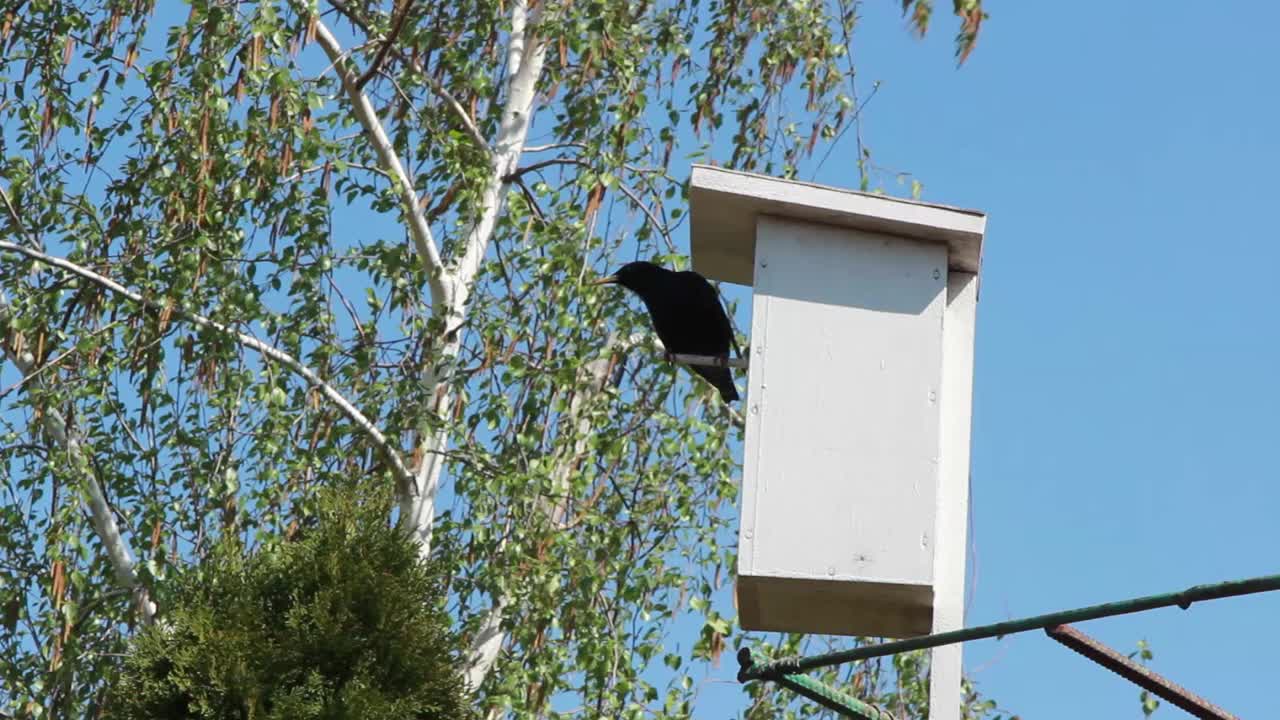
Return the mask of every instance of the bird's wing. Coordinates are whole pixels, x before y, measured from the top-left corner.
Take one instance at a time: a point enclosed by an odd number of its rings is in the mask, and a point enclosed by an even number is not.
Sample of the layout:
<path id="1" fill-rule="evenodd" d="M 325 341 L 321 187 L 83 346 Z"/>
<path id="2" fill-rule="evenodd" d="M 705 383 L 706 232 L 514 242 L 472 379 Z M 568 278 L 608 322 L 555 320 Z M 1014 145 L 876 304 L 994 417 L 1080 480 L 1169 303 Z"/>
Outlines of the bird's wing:
<path id="1" fill-rule="evenodd" d="M 712 284 L 696 272 L 686 271 L 680 274 L 686 276 L 686 282 L 689 289 L 688 298 L 690 315 L 699 319 L 700 323 L 705 323 L 702 328 L 707 346 L 706 352 L 714 354 L 727 354 L 732 345 L 732 328 L 718 292 Z"/>

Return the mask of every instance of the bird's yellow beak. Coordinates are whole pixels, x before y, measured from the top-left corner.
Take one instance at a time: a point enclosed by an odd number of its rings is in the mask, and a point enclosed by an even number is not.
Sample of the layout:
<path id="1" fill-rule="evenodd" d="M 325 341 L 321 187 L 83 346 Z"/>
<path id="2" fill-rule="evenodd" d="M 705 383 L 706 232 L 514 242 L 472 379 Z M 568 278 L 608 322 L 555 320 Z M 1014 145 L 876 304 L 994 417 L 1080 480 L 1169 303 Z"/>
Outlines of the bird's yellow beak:
<path id="1" fill-rule="evenodd" d="M 616 275 L 612 275 L 592 282 L 591 285 L 596 285 L 615 284 L 619 281 Z"/>

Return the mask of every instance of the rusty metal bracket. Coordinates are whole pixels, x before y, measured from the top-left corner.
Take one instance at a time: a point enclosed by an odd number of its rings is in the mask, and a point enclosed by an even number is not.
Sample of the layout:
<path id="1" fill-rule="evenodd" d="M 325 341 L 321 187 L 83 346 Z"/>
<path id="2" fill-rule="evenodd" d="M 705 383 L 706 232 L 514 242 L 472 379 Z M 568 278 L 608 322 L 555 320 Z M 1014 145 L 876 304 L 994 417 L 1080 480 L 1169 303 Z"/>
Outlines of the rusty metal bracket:
<path id="1" fill-rule="evenodd" d="M 1239 720 L 1236 716 L 1125 656 L 1099 641 L 1071 626 L 1066 624 L 1044 629 L 1047 635 L 1068 648 L 1191 714 L 1196 717 L 1207 720 Z"/>

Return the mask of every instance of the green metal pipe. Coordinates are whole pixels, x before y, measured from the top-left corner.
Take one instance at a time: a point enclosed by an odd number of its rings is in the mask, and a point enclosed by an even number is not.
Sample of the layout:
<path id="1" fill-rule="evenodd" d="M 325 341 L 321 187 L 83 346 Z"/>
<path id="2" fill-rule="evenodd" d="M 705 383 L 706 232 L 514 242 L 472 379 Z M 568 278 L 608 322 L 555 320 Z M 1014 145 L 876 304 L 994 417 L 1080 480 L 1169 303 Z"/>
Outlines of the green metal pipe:
<path id="1" fill-rule="evenodd" d="M 739 653 L 740 670 L 738 676 L 740 682 L 762 679 L 772 680 L 817 668 L 956 643 L 989 638 L 1072 623 L 1172 606 L 1187 609 L 1192 603 L 1235 596 L 1280 590 L 1280 574 L 1249 579 L 1195 586 L 1183 591 L 1137 598 L 959 630 L 907 639 L 804 658 L 784 659 L 757 666 L 749 649 L 743 648 Z"/>
<path id="2" fill-rule="evenodd" d="M 892 715 L 871 704 L 865 703 L 852 696 L 804 675 L 790 674 L 779 677 L 774 681 L 788 689 L 846 717 L 858 720 L 895 720 Z"/>

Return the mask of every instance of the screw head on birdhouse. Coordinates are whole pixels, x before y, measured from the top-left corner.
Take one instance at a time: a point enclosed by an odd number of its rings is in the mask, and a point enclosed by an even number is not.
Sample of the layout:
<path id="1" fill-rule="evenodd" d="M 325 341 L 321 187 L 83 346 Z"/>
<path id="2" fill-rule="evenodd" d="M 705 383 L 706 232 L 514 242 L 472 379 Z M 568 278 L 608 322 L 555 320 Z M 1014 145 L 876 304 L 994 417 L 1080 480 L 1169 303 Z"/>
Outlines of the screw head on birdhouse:
<path id="1" fill-rule="evenodd" d="M 974 324 L 985 217 L 984 213 L 696 165 L 690 187 L 693 268 L 709 278 L 753 286 L 737 586 L 739 621 L 744 629 L 892 637 L 917 635 L 962 621 L 968 498 L 969 442 Z"/>

